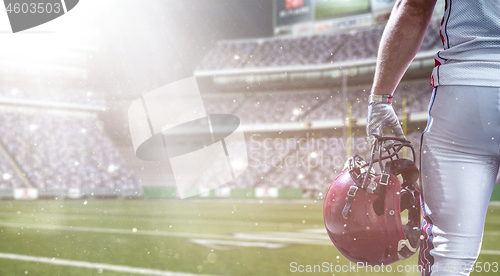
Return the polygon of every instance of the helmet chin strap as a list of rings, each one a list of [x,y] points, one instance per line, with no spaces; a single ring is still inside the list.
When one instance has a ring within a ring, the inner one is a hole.
[[[418,245],[414,247],[414,245],[413,247],[408,239],[404,239],[399,241],[398,246],[397,252],[398,256],[399,259],[402,260],[406,259],[410,257],[417,251],[418,247]]]
[[[343,218],[346,219],[349,211],[353,202],[354,202],[354,198],[359,188],[366,188],[368,181],[371,177],[370,172],[371,174],[374,161],[375,151],[379,142],[378,137],[376,137],[377,139],[372,148],[370,163],[368,163],[361,158],[360,156],[356,155],[352,157],[348,160],[349,168],[349,172],[354,183],[350,188],[347,194],[348,198],[346,203],[343,209],[342,214]],[[358,158],[362,160],[362,164],[358,167],[356,162]],[[366,169],[366,173],[363,173],[361,169],[368,164],[368,168]],[[361,177],[363,181],[361,184],[358,180]],[[380,152],[382,148],[379,145],[379,150]],[[355,175],[356,170],[359,175]],[[379,157],[382,154],[379,152]]]
[[[404,180],[403,184],[414,184],[418,178],[418,169],[414,166],[415,158],[415,151],[410,142],[404,139],[393,137],[386,137],[376,136],[376,140],[372,148],[370,162],[368,163],[357,155],[351,157],[348,161],[349,172],[354,183],[350,188],[347,194],[348,198],[346,203],[342,211],[342,216],[346,219],[357,192],[361,188],[370,193],[378,193],[379,197],[375,204],[383,206],[385,198],[386,188],[389,178],[389,174],[397,175],[402,174]],[[369,181],[372,177],[370,174],[373,166],[377,161],[382,172],[381,177],[379,182]],[[399,159],[398,152],[404,147],[409,147],[412,151],[414,162],[404,159]],[[412,163],[416,173],[411,172],[407,174],[407,170]],[[397,141],[392,143],[390,147],[384,148],[385,141]],[[382,160],[390,159],[385,168],[383,168]],[[356,165],[359,158],[363,161],[360,166]],[[366,166],[368,166],[364,174],[361,169]],[[362,184],[358,181],[361,176],[363,180]],[[404,166],[399,164],[408,161],[411,163],[404,163]],[[374,159],[377,152],[379,158]],[[384,150],[388,153],[383,157]],[[397,165],[391,165],[395,162]],[[392,160],[395,156],[396,160]],[[391,148],[393,152],[391,154]],[[382,212],[383,215],[383,207]]]

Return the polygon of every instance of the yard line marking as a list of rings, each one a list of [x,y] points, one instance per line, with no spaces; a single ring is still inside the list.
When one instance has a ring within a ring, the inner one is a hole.
[[[262,242],[247,242],[243,241],[223,240],[215,240],[193,239],[188,240],[193,243],[198,244],[210,248],[221,250],[229,250],[233,249],[237,247],[258,247],[272,249],[276,249],[283,248],[287,246],[287,244],[272,243]]]
[[[500,235],[500,231],[484,231],[484,235],[500,236],[498,235]]]
[[[329,241],[323,241],[306,239],[296,238],[291,238],[283,237],[272,235],[265,236],[261,234],[255,233],[236,233],[234,236],[235,238],[246,239],[265,241],[284,242],[299,244],[318,245],[331,245],[333,244]]]
[[[217,245],[234,245],[238,242],[244,244],[245,242],[240,240],[254,240],[264,242],[260,245],[280,244],[284,246],[291,244],[322,245],[330,246],[332,245],[326,236],[318,235],[304,234],[300,232],[266,232],[244,233],[236,233],[233,235],[210,234],[196,233],[174,232],[143,230],[136,230],[136,233],[132,230],[107,228],[85,227],[72,226],[50,225],[40,225],[0,222],[0,227],[7,227],[38,230],[53,230],[66,231],[89,232],[117,234],[138,235],[144,235],[170,237],[190,238],[192,242],[202,245],[210,243]],[[494,250],[482,250],[480,254],[493,255],[500,255],[500,251]],[[500,231],[485,231],[483,235],[500,235]],[[304,231],[310,233],[320,233],[319,229],[305,229]],[[251,242],[247,242],[247,245],[251,245]],[[264,243],[270,241],[275,243]],[[259,244],[254,242],[253,245]]]
[[[500,225],[500,221],[488,221],[487,219],[486,224],[487,225]]]
[[[330,241],[330,239],[328,235],[327,234],[326,230],[325,230],[319,234],[315,234],[300,232],[253,232],[250,234],[260,235],[258,236],[277,237],[285,238],[304,239],[321,240],[325,240]]]
[[[90,232],[103,233],[118,234],[141,235],[160,236],[173,237],[190,238],[194,237],[209,238],[220,239],[227,238],[227,235],[213,234],[192,233],[178,232],[171,232],[159,231],[145,230],[135,229],[135,233],[133,229],[127,230],[129,229],[104,228],[90,227],[71,226],[51,225],[42,225],[28,224],[12,223],[0,222],[0,226],[7,227],[16,227],[39,230],[39,229],[46,230],[74,231],[81,232]]]
[[[481,249],[480,254],[491,255],[500,255],[500,250],[482,250]]]
[[[102,263],[94,263],[88,262],[67,260],[54,258],[42,257],[29,256],[16,254],[4,253],[0,253],[0,258],[6,259],[44,263],[55,265],[69,266],[76,267],[92,269],[98,269],[121,272],[137,274],[150,275],[173,276],[201,276],[198,274],[193,274],[178,272],[165,271],[152,269],[133,267],[128,266],[114,265]]]
[[[326,238],[325,241],[305,238],[299,233],[296,235],[286,237],[284,232],[277,232],[274,234],[273,232],[255,233],[237,233],[233,235],[229,234],[226,235],[218,234],[188,233],[182,232],[171,232],[144,230],[136,229],[136,233],[131,229],[102,228],[90,227],[69,226],[53,225],[39,225],[14,223],[0,222],[0,227],[8,227],[26,229],[40,230],[90,232],[116,234],[139,235],[160,236],[169,237],[192,238],[210,239],[219,240],[249,240],[270,241],[284,243],[316,245],[332,245]],[[318,237],[316,238],[325,239],[322,237]]]
[[[302,229],[298,231],[308,233],[321,234],[327,234],[327,233],[326,229],[322,228],[317,228],[319,229]]]
[[[36,218],[42,221],[40,218],[45,217],[52,219],[56,215],[63,215],[64,218],[69,219],[81,220],[82,218],[86,220],[111,220],[144,221],[153,221],[164,220],[165,223],[173,224],[177,223],[188,224],[232,225],[247,225],[251,226],[255,225],[255,221],[240,220],[230,219],[232,220],[219,219],[221,220],[215,219],[210,220],[204,219],[186,219],[178,218],[172,219],[167,216],[150,216],[146,217],[138,215],[134,217],[130,215],[98,215],[72,214],[70,215],[58,213],[27,213],[19,214],[7,212],[0,212],[0,216],[14,217],[19,218]],[[291,226],[302,226],[305,224],[299,223],[285,223],[263,222],[259,222],[260,227],[261,226],[290,225]],[[48,219],[46,222],[50,222]]]

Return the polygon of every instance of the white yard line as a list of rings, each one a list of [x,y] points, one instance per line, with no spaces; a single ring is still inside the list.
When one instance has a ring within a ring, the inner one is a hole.
[[[322,230],[324,231],[317,234],[304,232],[293,231],[295,232],[259,232],[244,233],[247,234],[251,234],[257,236],[273,237],[286,238],[298,239],[307,240],[307,239],[314,240],[325,240],[329,242],[330,240],[326,231],[327,230]]]
[[[320,234],[316,235],[308,233],[294,232],[258,232],[227,234],[228,235],[218,234],[195,233],[177,232],[158,231],[135,229],[123,229],[109,228],[87,227],[73,226],[51,225],[47,225],[27,224],[0,222],[0,227],[5,227],[18,228],[32,230],[70,231],[83,232],[89,232],[113,234],[139,235],[152,236],[174,237],[196,239],[231,240],[241,240],[293,244],[320,245],[331,246],[332,244],[327,236]],[[500,236],[500,231],[485,231],[483,235],[490,236]],[[500,252],[492,250],[482,250],[481,254],[496,255],[490,252]]]
[[[489,255],[495,255],[500,256],[500,250],[482,250],[481,249],[480,254]]]
[[[9,227],[34,230],[46,230],[86,232],[106,233],[113,234],[143,235],[152,236],[160,236],[173,237],[190,238],[194,237],[207,238],[219,239],[228,238],[228,235],[208,234],[177,232],[156,231],[148,230],[143,230],[135,228],[133,229],[101,228],[95,227],[65,226],[59,225],[46,225],[30,224],[12,223],[0,222],[0,227]]]
[[[495,236],[500,236],[500,231],[484,231],[484,235]]]
[[[50,219],[52,219],[56,216],[62,216],[66,219],[85,220],[95,220],[99,221],[106,220],[115,220],[138,221],[157,221],[161,220],[166,223],[173,224],[179,223],[180,224],[191,224],[195,225],[200,224],[207,225],[233,225],[242,226],[246,225],[250,226],[254,226],[256,222],[254,221],[230,219],[231,220],[223,219],[195,219],[169,218],[167,215],[163,216],[154,216],[148,217],[137,215],[138,216],[122,215],[96,215],[78,214],[50,213],[28,213],[18,214],[11,212],[0,212],[0,216],[20,218],[37,218],[39,222],[43,222],[50,223]],[[285,223],[263,222],[258,222],[259,226],[268,226],[285,225],[302,227],[305,225],[301,223]]]
[[[276,249],[283,248],[287,246],[287,244],[276,243],[258,242],[237,241],[229,240],[217,240],[195,239],[190,239],[190,242],[208,247],[209,248],[217,248],[221,250],[225,250],[232,249],[239,247],[256,247],[272,249]]]
[[[326,236],[318,235],[313,238],[311,234],[298,233],[292,232],[287,233],[281,232],[274,232],[237,233],[233,235],[210,234],[198,233],[174,232],[158,231],[135,229],[137,230],[129,229],[103,228],[71,226],[51,225],[42,225],[0,222],[0,227],[7,227],[34,230],[68,231],[105,233],[112,234],[140,235],[153,236],[175,237],[184,238],[193,238],[221,240],[236,240],[269,241],[281,243],[294,244],[321,245],[332,245]]]
[[[192,274],[151,269],[117,265],[106,264],[102,263],[95,263],[79,261],[67,260],[54,258],[40,257],[6,253],[0,253],[0,259],[6,259],[43,263],[54,265],[58,265],[76,267],[92,269],[100,269],[104,270],[120,272],[137,274],[150,275],[173,276],[204,276],[199,274]]]
[[[297,244],[318,245],[324,245],[329,246],[333,244],[329,241],[326,241],[307,239],[296,237],[281,237],[278,235],[265,235],[257,233],[236,233],[233,238],[252,240],[267,241],[280,242]]]
[[[327,232],[325,228],[319,228],[317,229],[302,229],[298,231],[306,233],[323,234],[327,234]]]

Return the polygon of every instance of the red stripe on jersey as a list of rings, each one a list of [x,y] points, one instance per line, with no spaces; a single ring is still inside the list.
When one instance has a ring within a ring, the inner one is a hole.
[[[428,246],[428,235],[427,231],[429,227],[429,223],[426,222],[426,224],[424,227],[424,238],[423,247],[420,252],[421,256],[421,261],[423,266],[423,270],[424,272],[426,268],[429,261],[425,256],[425,251],[427,250]],[[424,273],[423,271],[422,273]]]
[[[441,21],[440,28],[440,35],[443,45],[443,49],[445,44],[446,45],[442,30],[444,22],[444,15]]]

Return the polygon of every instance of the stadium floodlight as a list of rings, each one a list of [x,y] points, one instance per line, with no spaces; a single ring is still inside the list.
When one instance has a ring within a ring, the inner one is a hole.
[[[8,173],[4,173],[2,176],[2,179],[5,180],[10,180],[12,177],[12,175]]]
[[[228,114],[206,114],[198,86],[195,77],[191,77],[161,87],[150,92],[133,102],[128,111],[129,124],[135,153],[138,158],[150,161],[169,161],[177,186],[180,197],[185,198],[199,194],[207,189],[214,189],[238,177],[248,166],[248,160],[244,136],[240,128],[240,121],[238,117]]]
[[[29,127],[29,130],[32,132],[36,131],[39,127],[39,125],[33,124],[32,123]]]
[[[3,5],[4,11],[0,11],[0,33],[3,34],[2,49],[0,56],[0,73],[11,76],[24,75],[50,77],[57,75],[61,78],[87,78],[87,72],[86,67],[92,53],[97,51],[102,43],[99,35],[102,31],[102,24],[103,18],[98,11],[110,9],[110,2],[116,1],[95,1],[61,0],[40,1],[36,0],[28,1],[5,0]],[[20,92],[12,90],[13,94]]]
[[[112,173],[113,172],[117,170],[118,168],[116,165],[112,164],[108,166],[108,172]]]

